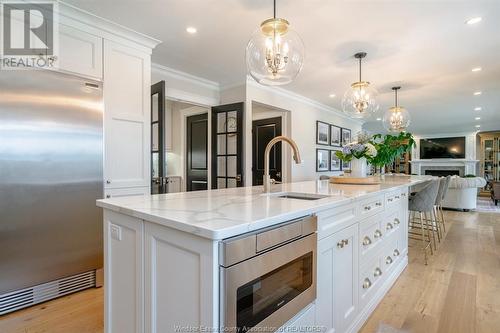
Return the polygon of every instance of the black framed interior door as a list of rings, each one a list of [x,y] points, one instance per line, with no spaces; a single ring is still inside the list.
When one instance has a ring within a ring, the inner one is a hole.
[[[208,190],[208,113],[186,117],[187,131],[186,167],[186,191]]]
[[[161,81],[151,85],[151,194],[167,193],[167,187],[165,181],[165,167],[166,163],[165,158],[164,140],[165,120],[165,81]]]
[[[282,117],[275,117],[266,119],[256,120],[252,121],[252,185],[263,185],[264,163],[264,152],[267,145],[274,137],[282,135]],[[282,182],[282,165],[281,142],[278,142],[272,149],[270,153],[270,174],[271,178]]]
[[[244,103],[235,103],[213,107],[211,112],[212,140],[212,189],[240,187],[244,186],[243,177],[243,172],[244,168],[243,161],[243,121]]]

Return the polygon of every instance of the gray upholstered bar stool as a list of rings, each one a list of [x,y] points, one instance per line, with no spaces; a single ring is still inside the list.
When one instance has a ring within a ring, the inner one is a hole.
[[[442,224],[442,233],[443,235],[446,231],[446,227],[444,215],[442,205],[442,203],[448,191],[449,185],[451,180],[451,176],[447,176],[447,177],[441,179],[440,188],[440,189],[434,210],[434,213],[437,221]]]
[[[411,213],[413,218],[409,218],[409,229],[410,238],[414,239],[421,240],[425,263],[427,266],[427,248],[430,248],[431,256],[433,253],[432,242],[434,242],[434,248],[435,246],[434,228],[432,224],[434,207],[439,188],[440,180],[437,178],[432,180],[418,192],[411,196],[409,200],[409,210]],[[419,227],[420,229],[420,234],[414,230]],[[416,213],[419,213],[419,219],[415,218]]]

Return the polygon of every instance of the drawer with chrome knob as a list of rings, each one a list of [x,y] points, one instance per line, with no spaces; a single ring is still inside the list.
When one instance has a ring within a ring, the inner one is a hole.
[[[378,238],[382,237],[382,233],[381,231],[377,229],[374,234],[374,238]]]
[[[382,275],[382,271],[381,269],[377,267],[374,271],[374,277],[377,277]]]
[[[372,242],[370,238],[371,237],[365,236],[362,243],[365,246],[367,246],[371,244]]]
[[[395,227],[390,223],[391,222],[387,223],[386,228],[386,230],[391,230]]]
[[[400,255],[400,253],[398,249],[395,249],[393,252],[393,256],[395,256],[396,257]]]
[[[391,263],[392,265],[393,260],[391,256],[387,256],[386,260],[386,264],[390,265]]]
[[[349,244],[349,240],[348,239],[345,239],[341,240],[341,241],[337,243],[337,247],[339,248],[343,248]]]
[[[365,278],[362,286],[364,288],[362,289],[367,289],[371,287],[372,283],[369,278]]]

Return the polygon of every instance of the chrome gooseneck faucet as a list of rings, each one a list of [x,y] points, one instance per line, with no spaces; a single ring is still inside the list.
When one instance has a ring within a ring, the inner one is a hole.
[[[270,152],[273,146],[277,143],[283,141],[288,143],[291,147],[293,151],[293,158],[296,164],[300,164],[301,160],[299,150],[297,144],[291,139],[287,137],[283,136],[277,136],[270,141],[267,145],[264,154],[264,173],[263,180],[264,192],[266,193],[270,192],[271,185],[271,181],[269,167],[269,158]]]

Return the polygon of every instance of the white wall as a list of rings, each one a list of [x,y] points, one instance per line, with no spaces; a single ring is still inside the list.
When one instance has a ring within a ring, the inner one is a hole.
[[[153,84],[164,79],[166,87],[166,98],[173,100],[183,101],[198,105],[209,106],[219,105],[220,99],[220,88],[218,83],[201,78],[166,67],[152,63],[151,83]]]
[[[361,130],[362,123],[347,117],[334,109],[299,95],[294,94],[282,89],[262,86],[249,79],[246,86],[246,92],[245,135],[244,139],[246,148],[245,155],[245,173],[246,185],[251,181],[252,148],[252,137],[251,133],[252,123],[252,102],[260,103],[284,110],[290,111],[291,124],[290,137],[295,140],[300,150],[301,157],[303,161],[301,165],[291,164],[290,181],[294,182],[306,180],[318,179],[321,174],[329,175],[335,173],[331,172],[316,173],[316,149],[323,146],[316,146],[316,121],[319,120],[352,130],[353,135]],[[284,149],[289,149],[284,145]]]
[[[416,143],[416,147],[412,151],[412,160],[416,160],[420,159],[420,139],[438,138],[451,137],[461,137],[465,136],[466,140],[465,153],[465,159],[470,160],[477,160],[476,147],[476,132],[460,132],[458,133],[446,133],[419,135],[414,135]]]

